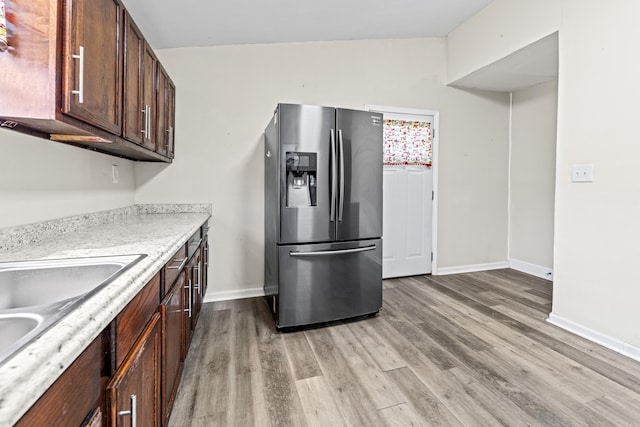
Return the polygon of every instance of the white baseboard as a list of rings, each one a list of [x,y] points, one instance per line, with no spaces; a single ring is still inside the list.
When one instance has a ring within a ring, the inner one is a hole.
[[[640,348],[633,346],[622,341],[591,329],[552,313],[547,317],[547,322],[559,327],[593,342],[601,345],[637,361],[640,361]]]
[[[203,302],[206,303],[211,302],[232,300],[264,296],[264,292],[263,287],[258,287],[254,288],[237,290],[214,292],[210,289],[205,296]]]
[[[499,269],[509,268],[509,263],[505,261],[504,262],[500,262],[480,264],[459,266],[454,267],[438,268],[436,272],[432,273],[435,275],[444,275],[464,273],[492,270]]]
[[[551,281],[553,280],[553,270],[546,267],[541,266],[533,264],[523,261],[515,259],[510,259],[509,264],[510,268],[544,279]]]

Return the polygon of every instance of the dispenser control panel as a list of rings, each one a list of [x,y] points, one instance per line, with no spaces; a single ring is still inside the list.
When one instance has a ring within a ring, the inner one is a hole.
[[[286,152],[286,180],[287,184],[286,193],[286,207],[308,207],[317,205],[317,153],[297,152]]]
[[[286,159],[287,171],[316,171],[317,167],[317,153],[288,152],[287,151],[286,155],[287,155]]]

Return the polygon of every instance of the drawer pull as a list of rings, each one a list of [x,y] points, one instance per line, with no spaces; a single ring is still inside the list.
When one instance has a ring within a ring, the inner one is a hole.
[[[167,266],[167,269],[174,269],[181,270],[184,266],[187,261],[188,258],[186,257],[182,260],[174,260],[170,262],[180,262],[180,265],[176,267],[177,266]]]

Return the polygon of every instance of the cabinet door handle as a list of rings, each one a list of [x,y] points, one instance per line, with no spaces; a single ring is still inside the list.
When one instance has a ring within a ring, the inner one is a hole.
[[[72,59],[79,59],[79,67],[78,90],[72,90],[71,93],[78,95],[78,102],[83,104],[84,100],[84,46],[79,46],[79,54],[72,54]]]
[[[146,127],[147,123],[147,107],[146,104],[143,110],[140,110],[143,115],[144,115],[144,122],[143,129],[141,129],[141,131],[143,138],[146,138],[147,136],[147,131]]]
[[[188,289],[188,308],[183,311],[188,311],[188,317],[191,318],[192,316],[192,292],[191,279],[189,279],[188,282],[188,286],[185,287]]]
[[[196,270],[197,274],[196,273],[197,282],[194,286],[195,290],[198,294],[199,296],[200,292],[200,268],[199,264],[195,266],[194,265],[194,270]]]
[[[151,126],[151,106],[147,106],[147,116],[146,114],[147,120],[146,129],[147,129],[146,133],[147,135],[147,139],[150,139],[149,135]]]
[[[144,129],[142,129],[142,132],[145,139],[149,139],[150,116],[150,106],[146,105],[145,106],[144,110],[140,110],[144,115]]]
[[[119,411],[118,414],[119,416],[130,415],[131,417],[131,427],[136,427],[137,423],[137,418],[136,399],[136,395],[134,394],[130,396],[131,408],[130,410]]]
[[[168,152],[170,153],[173,149],[173,140],[174,130],[172,126],[170,126],[168,130],[167,128],[168,135],[169,133],[168,140]]]

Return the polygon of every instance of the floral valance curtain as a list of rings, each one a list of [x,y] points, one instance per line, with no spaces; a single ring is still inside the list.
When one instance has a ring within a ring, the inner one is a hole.
[[[5,7],[5,0],[0,0],[0,53],[6,50],[8,46],[7,39],[7,23]]]
[[[385,120],[383,129],[384,147],[384,165],[413,165],[432,166],[432,133],[431,124],[427,122],[399,120]]]

